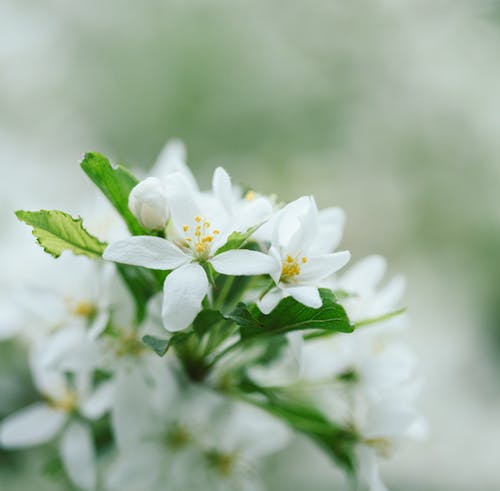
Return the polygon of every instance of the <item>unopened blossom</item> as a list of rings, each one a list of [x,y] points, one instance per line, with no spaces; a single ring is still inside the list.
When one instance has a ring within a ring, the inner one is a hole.
[[[129,208],[142,226],[149,230],[155,231],[164,230],[169,217],[169,212],[165,187],[160,179],[153,177],[149,177],[135,186],[130,193],[128,202]]]

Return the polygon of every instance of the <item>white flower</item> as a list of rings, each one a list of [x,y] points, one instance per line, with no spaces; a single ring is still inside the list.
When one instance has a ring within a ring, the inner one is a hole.
[[[169,212],[165,187],[160,179],[153,177],[149,177],[135,186],[130,193],[128,202],[129,208],[142,226],[149,230],[164,230],[169,217]]]
[[[162,314],[164,326],[168,331],[179,331],[189,326],[200,311],[202,301],[209,291],[209,282],[205,271],[201,264],[210,263],[218,273],[232,275],[254,275],[270,273],[274,267],[274,261],[264,253],[248,250],[233,250],[217,254],[218,248],[225,244],[230,233],[237,229],[237,223],[208,208],[206,199],[194,192],[181,174],[174,174],[166,180],[167,194],[171,211],[171,226],[169,226],[169,239],[146,236],[137,236],[118,241],[110,244],[103,255],[105,259],[127,264],[142,266],[147,268],[172,271],[166,278],[164,286],[164,300]]]
[[[277,286],[271,290],[257,303],[263,313],[270,313],[283,298],[291,296],[300,303],[313,308],[320,308],[322,303],[318,288],[323,280],[345,265],[350,258],[350,253],[346,251],[331,253],[327,247],[322,248],[323,234],[319,225],[318,212],[314,199],[310,197],[302,197],[286,206],[280,213],[275,223],[272,242],[269,255],[274,260],[274,270],[271,275]],[[328,217],[324,217],[324,226],[329,224]],[[334,220],[339,220],[335,215]]]
[[[382,288],[378,288],[388,267],[386,261],[382,256],[372,255],[360,260],[353,265],[341,276],[333,279],[330,285],[334,290],[344,290],[349,296],[341,301],[349,316],[353,322],[376,318],[395,311],[399,307],[405,288],[405,280],[401,275],[397,275]],[[403,318],[397,315],[398,323]]]
[[[86,491],[95,489],[97,479],[95,454],[90,427],[82,420],[72,417],[77,409],[81,415],[89,419],[96,419],[102,416],[110,407],[113,393],[111,384],[103,383],[95,391],[90,388],[90,381],[86,375],[75,376],[74,386],[69,386],[64,376],[60,373],[44,369],[41,365],[38,356],[34,355],[32,359],[32,371],[35,384],[47,402],[39,402],[20,410],[3,420],[0,426],[0,446],[7,448],[22,448],[46,443],[59,435],[59,451],[69,477],[75,485]]]

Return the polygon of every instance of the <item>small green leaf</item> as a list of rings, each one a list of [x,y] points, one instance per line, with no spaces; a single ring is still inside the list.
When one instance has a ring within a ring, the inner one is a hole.
[[[280,334],[296,330],[313,330],[333,332],[352,332],[353,328],[344,309],[340,304],[336,303],[336,299],[331,290],[327,289],[319,289],[323,303],[322,307],[315,309],[306,306],[289,297],[283,299],[273,311],[267,315],[262,313],[254,303],[248,307],[241,302],[232,313],[227,316],[241,327],[240,332],[242,339],[248,339],[270,334]]]
[[[170,345],[170,340],[165,339],[161,339],[150,335],[145,335],[142,339],[143,343],[146,345],[159,356],[162,357],[166,354]]]
[[[122,217],[127,225],[132,235],[147,235],[149,232],[143,228],[135,217],[128,208],[128,198],[131,191],[138,182],[137,178],[129,171],[125,168],[121,166],[113,167],[107,158],[100,154],[95,152],[89,152],[84,157],[80,165],[89,178],[94,182],[108,199]]]
[[[238,249],[244,246],[253,233],[260,227],[260,224],[250,228],[244,232],[234,232],[230,234],[225,244],[216,251],[215,255],[217,255],[230,250]]]
[[[100,241],[95,237],[88,233],[84,227],[81,218],[74,218],[70,215],[61,211],[54,210],[26,211],[20,210],[16,212],[17,218],[33,228],[33,234],[42,248],[48,253],[57,258],[65,251],[68,250],[78,255],[83,255],[94,259],[102,257],[102,254],[106,247],[105,243]]]

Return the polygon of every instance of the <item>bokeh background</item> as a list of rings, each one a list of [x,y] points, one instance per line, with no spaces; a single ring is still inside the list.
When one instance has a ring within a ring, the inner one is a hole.
[[[408,278],[407,302],[413,327],[403,336],[417,351],[425,384],[420,406],[430,422],[431,434],[426,442],[404,446],[382,469],[390,488],[395,491],[497,491],[500,487],[500,130],[500,2],[492,0],[351,0],[273,1],[259,0],[121,1],[0,0],[0,295],[29,276],[34,245],[28,230],[14,219],[14,209],[60,208],[82,215],[95,194],[77,164],[84,151],[95,150],[147,172],[167,138],[176,137],[187,142],[190,164],[205,185],[215,164],[224,166],[238,180],[286,199],[313,192],[321,206],[342,205],[348,217],[344,246],[357,258],[374,252],[388,256],[391,272],[403,272]],[[343,490],[328,461],[308,443],[301,441],[269,462],[265,477],[269,490]],[[35,450],[21,453],[0,453],[0,489],[8,491],[71,489],[41,476],[43,452]],[[0,418],[33,398],[25,361],[15,345],[0,345]]]

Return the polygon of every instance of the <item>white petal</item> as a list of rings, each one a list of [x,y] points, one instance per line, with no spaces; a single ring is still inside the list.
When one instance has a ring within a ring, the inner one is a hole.
[[[311,244],[316,240],[318,233],[318,212],[316,204],[312,195],[308,200],[308,207],[299,215],[295,218],[298,222],[298,227],[286,246],[287,253],[294,257],[303,252],[306,252]]]
[[[208,280],[205,271],[199,264],[192,263],[183,266],[175,270],[166,278],[164,286],[164,299],[162,313],[163,322],[166,329],[172,332],[183,330],[191,324],[201,309],[201,304],[203,299],[208,292],[209,286]]]
[[[189,184],[193,190],[198,190],[198,186],[194,177],[186,162],[186,150],[182,141],[178,140],[169,140],[161,151],[151,172],[151,175],[164,179],[175,173],[181,173]]]
[[[274,309],[285,296],[285,292],[279,288],[274,288],[267,293],[264,297],[258,300],[257,305],[261,312],[267,315],[274,310]]]
[[[322,301],[318,290],[316,287],[308,286],[299,286],[295,287],[288,287],[284,290],[298,302],[306,306],[313,308],[320,308],[322,305]]]
[[[69,354],[79,348],[87,339],[86,333],[83,326],[69,326],[64,329],[58,331],[51,336],[44,345],[40,352],[40,364],[43,369],[50,369],[59,368],[61,361],[70,355]]]
[[[87,335],[89,340],[94,341],[100,336],[105,329],[107,325],[110,318],[110,313],[106,310],[101,310],[98,314],[94,320],[90,329],[89,330]]]
[[[104,259],[126,264],[141,266],[152,269],[169,270],[180,266],[188,261],[189,257],[167,240],[158,237],[142,236],[136,236],[111,243],[106,249],[103,255]]]
[[[386,261],[382,256],[376,255],[371,255],[355,263],[341,278],[341,285],[345,290],[363,295],[368,294],[374,290],[385,274],[386,268]]]
[[[222,167],[218,167],[215,171],[213,177],[212,183],[213,191],[215,196],[220,202],[228,214],[233,214],[233,205],[234,201],[233,196],[233,190],[230,177],[226,171]]]
[[[367,489],[367,491],[388,491],[380,477],[376,453],[375,450],[365,445],[358,445],[355,450],[356,458],[357,478],[360,482],[362,489]]]
[[[313,257],[308,259],[306,264],[301,265],[300,281],[307,282],[319,281],[330,276],[344,266],[349,261],[351,256],[347,250],[340,252]]]
[[[164,451],[160,446],[153,443],[140,443],[140,444],[120,454],[109,470],[106,481],[107,488],[111,491],[130,491],[159,489],[162,469],[166,463],[161,461],[164,457]]]
[[[341,240],[343,232],[345,220],[345,214],[343,210],[339,208],[328,208],[319,211],[318,217],[319,221],[319,231],[318,236],[312,246],[312,249],[316,255],[331,253],[336,249]]]
[[[275,270],[270,274],[275,283],[278,284],[281,276],[282,270],[282,259],[279,252],[278,248],[273,245],[270,249],[269,252],[269,256],[272,257],[275,262],[277,266]]]
[[[71,481],[79,488],[88,491],[95,489],[97,477],[94,446],[88,426],[78,422],[72,422],[64,432],[60,442],[59,450],[66,470]]]
[[[81,411],[84,416],[90,419],[98,419],[103,415],[111,408],[113,400],[115,384],[112,382],[104,382],[98,387],[82,405]]]
[[[242,249],[238,250],[231,250],[220,254],[216,256],[210,261],[217,272],[227,275],[252,275],[271,274],[277,271],[281,271],[281,264],[276,262],[273,258],[266,254],[255,251]]]
[[[4,419],[0,427],[0,446],[7,448],[14,448],[27,447],[44,443],[52,439],[65,423],[67,416],[65,412],[51,408],[48,404],[37,403],[19,411]]]
[[[185,177],[179,173],[169,175],[165,182],[167,193],[168,203],[170,207],[172,220],[178,233],[182,235],[184,225],[191,227],[195,224],[194,220],[196,216],[203,216],[203,211],[196,193],[191,187]]]

